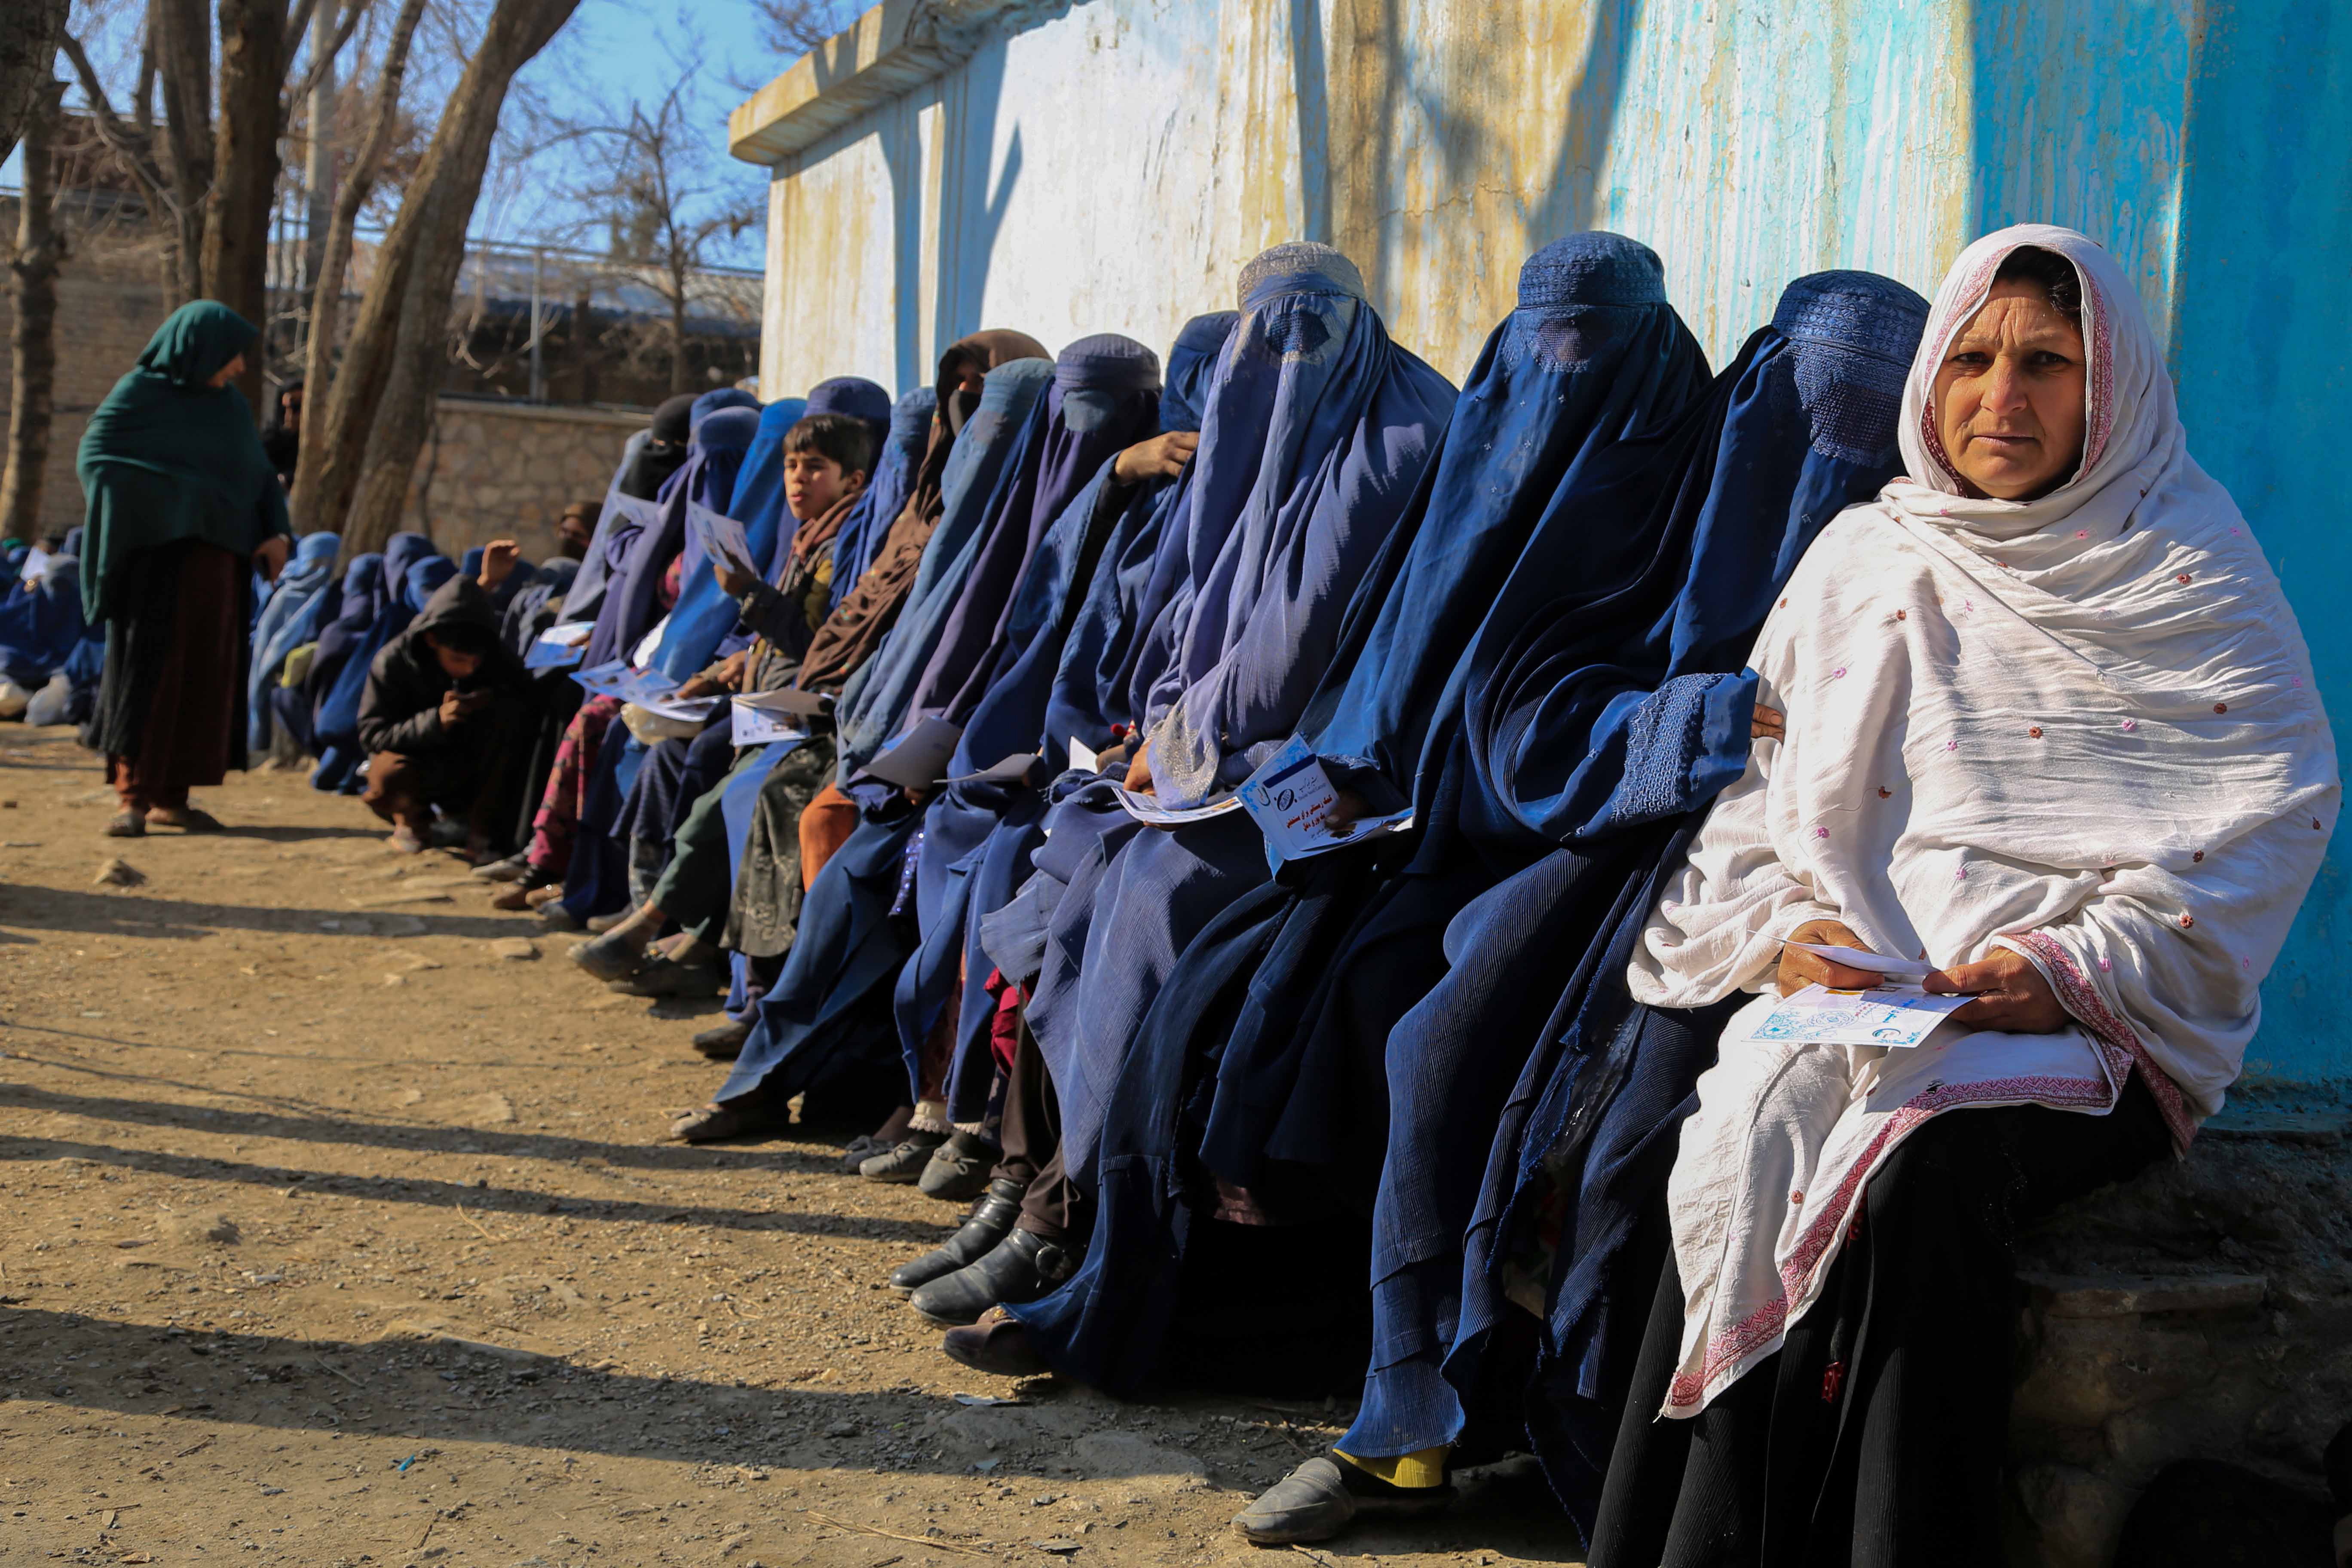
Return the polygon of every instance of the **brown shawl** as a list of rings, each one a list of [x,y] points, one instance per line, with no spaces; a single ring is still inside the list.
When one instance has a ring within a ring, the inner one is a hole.
[[[871,655],[893,624],[913,585],[921,556],[943,511],[942,475],[965,415],[956,392],[967,372],[986,372],[1014,360],[1052,357],[1037,341],[1018,331],[998,330],[979,332],[952,344],[940,357],[936,385],[939,402],[926,453],[903,510],[891,525],[868,568],[818,631],[802,664],[798,683],[802,690],[837,693],[849,676]]]
[[[831,545],[864,492],[863,484],[846,491],[826,512],[798,525],[772,585],[784,600],[806,616],[803,643],[810,641],[824,621],[830,598]],[[764,692],[797,683],[797,665],[771,668],[780,654],[789,662],[791,650],[780,648],[764,636],[754,640],[742,688],[747,692]]]

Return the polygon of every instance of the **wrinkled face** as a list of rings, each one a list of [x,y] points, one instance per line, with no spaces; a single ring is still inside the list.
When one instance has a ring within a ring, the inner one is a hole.
[[[1937,428],[1947,455],[1962,479],[1979,495],[2015,501],[2035,499],[2066,482],[2081,461],[2086,425],[2086,364],[2080,326],[2053,307],[2042,288],[2026,280],[1997,282],[1982,309],[1950,342],[1934,381]]]
[[[479,651],[470,651],[448,645],[428,631],[425,638],[434,651],[441,669],[453,680],[462,680],[479,671],[486,655]]]
[[[795,520],[803,521],[823,515],[864,478],[862,474],[845,474],[837,462],[814,450],[787,453],[784,462],[784,487],[788,505]]]

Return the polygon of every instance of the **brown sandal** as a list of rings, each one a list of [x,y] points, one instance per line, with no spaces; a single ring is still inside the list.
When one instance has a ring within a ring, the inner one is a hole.
[[[190,805],[179,807],[152,807],[145,815],[146,826],[173,828],[191,834],[222,833],[226,829],[221,822],[202,809]]]

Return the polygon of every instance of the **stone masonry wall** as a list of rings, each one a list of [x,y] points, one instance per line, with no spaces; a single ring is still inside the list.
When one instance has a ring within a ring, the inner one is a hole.
[[[83,521],[83,500],[75,471],[76,453],[89,416],[120,377],[131,368],[166,313],[156,252],[145,247],[93,244],[70,255],[59,277],[56,335],[58,359],[48,454],[44,474],[40,523],[43,535],[60,535]],[[0,367],[6,363],[15,315],[9,290],[0,287]],[[0,372],[0,432],[5,429],[9,400],[8,377]],[[3,204],[7,240],[0,249],[13,254],[14,202]]]
[[[2108,1568],[2129,1512],[2165,1467],[2184,1460],[2220,1460],[2258,1472],[2305,1494],[2326,1515],[2320,1453],[2352,1415],[2352,1163],[2343,1110],[2255,1104],[2234,1106],[2203,1128],[2189,1155],[2092,1195],[2055,1215],[2020,1248],[2027,1295],[2023,1365],[2010,1438],[2012,1562],[2036,1568]]]
[[[443,397],[436,407],[433,434],[420,456],[409,496],[405,526],[428,534],[442,552],[457,559],[467,549],[503,536],[518,540],[528,561],[546,561],[557,551],[553,524],[566,505],[574,500],[602,500],[628,436],[649,424],[650,412],[561,407]]]

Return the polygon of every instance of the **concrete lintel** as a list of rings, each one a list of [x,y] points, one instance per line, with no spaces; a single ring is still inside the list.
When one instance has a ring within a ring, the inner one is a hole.
[[[1070,0],[884,0],[800,60],[730,113],[730,153],[743,162],[772,166],[811,146],[866,111],[937,77],[971,54],[995,26],[1066,8]]]

